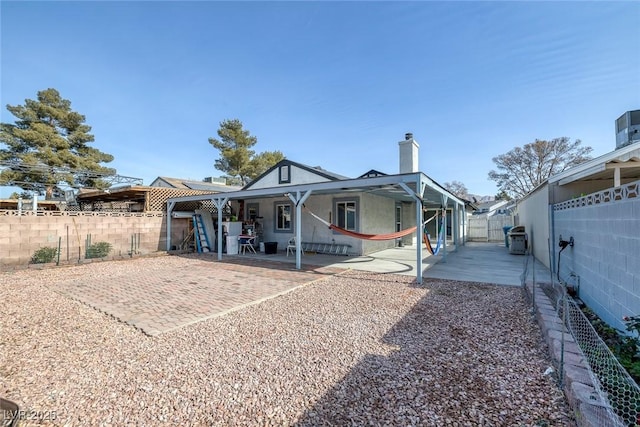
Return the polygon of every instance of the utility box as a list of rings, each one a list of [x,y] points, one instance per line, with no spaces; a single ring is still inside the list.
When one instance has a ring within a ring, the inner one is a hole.
[[[627,111],[615,121],[616,134],[616,150],[636,142],[640,141],[640,110],[635,110],[633,111]]]
[[[229,255],[237,255],[239,246],[238,243],[238,237],[237,235],[233,236],[230,235],[226,237],[226,253]]]
[[[509,253],[512,254],[525,255],[527,250],[527,237],[524,226],[517,226],[512,228],[508,233],[509,243]]]

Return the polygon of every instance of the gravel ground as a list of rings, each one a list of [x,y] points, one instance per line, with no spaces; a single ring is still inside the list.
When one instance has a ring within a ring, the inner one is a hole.
[[[417,288],[410,277],[351,272],[316,282],[285,295],[233,313],[151,338],[89,307],[54,292],[57,281],[64,280],[70,269],[47,269],[0,273],[0,395],[30,411],[20,425],[181,425],[302,425],[412,425],[455,426],[574,425],[568,406],[551,378],[542,374],[550,364],[537,324],[532,321],[519,288],[436,280]],[[109,274],[126,264],[106,262],[92,265],[93,274]],[[54,421],[38,419],[56,416]]]

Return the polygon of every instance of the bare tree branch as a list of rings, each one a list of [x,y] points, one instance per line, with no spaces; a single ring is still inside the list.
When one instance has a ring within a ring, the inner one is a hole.
[[[550,141],[537,139],[532,143],[526,144],[522,147],[517,147],[504,154],[497,156],[492,159],[496,165],[497,171],[491,170],[488,175],[490,179],[496,182],[500,191],[505,193],[512,197],[522,197],[541,184],[551,176],[591,159],[590,154],[592,147],[582,147],[579,138],[572,142],[568,137],[560,137]]]

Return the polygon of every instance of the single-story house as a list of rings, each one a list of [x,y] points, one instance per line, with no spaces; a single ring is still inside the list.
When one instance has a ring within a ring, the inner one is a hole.
[[[240,190],[226,193],[168,198],[167,219],[167,251],[172,247],[171,223],[174,211],[183,211],[182,204],[210,199],[214,205],[213,220],[216,226],[218,258],[222,259],[223,209],[229,202],[239,219],[249,223],[256,222],[255,229],[264,242],[273,242],[283,249],[294,236],[296,247],[296,266],[300,268],[302,242],[320,242],[348,247],[348,254],[364,255],[401,244],[415,246],[418,265],[418,282],[422,281],[422,228],[425,217],[444,210],[450,211],[453,220],[452,241],[457,245],[464,241],[464,216],[465,203],[426,175],[418,170],[418,157],[419,145],[409,132],[399,144],[399,174],[386,174],[372,170],[353,179],[318,168],[284,159]],[[326,225],[332,224],[346,231],[349,236]],[[356,238],[357,233],[371,235],[375,237]],[[408,234],[394,238],[395,232]],[[392,237],[387,240],[378,240],[379,237]]]

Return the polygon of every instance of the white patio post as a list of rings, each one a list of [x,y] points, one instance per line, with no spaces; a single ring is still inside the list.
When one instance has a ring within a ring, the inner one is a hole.
[[[217,248],[218,260],[222,260],[223,236],[222,228],[223,228],[222,222],[222,218],[224,205],[228,202],[229,198],[227,197],[221,197],[217,198],[211,198],[212,201],[216,207],[218,215],[217,224],[218,224],[217,237]]]
[[[176,202],[172,201],[168,201],[167,204],[167,217],[166,234],[167,232],[166,241],[166,250],[170,252],[171,244],[171,217],[172,211],[175,206]]]
[[[447,210],[448,196],[442,194],[443,214],[443,224],[442,243],[443,257],[441,262],[446,263],[447,253],[447,247],[446,243],[447,233]]]
[[[301,247],[302,243],[301,238],[301,228],[302,206],[307,199],[311,194],[312,190],[308,190],[308,191],[301,195],[301,191],[297,191],[295,196],[290,193],[286,194],[289,198],[294,204],[296,209],[295,219],[296,225],[295,224],[296,255],[296,269],[301,269],[301,253],[302,255]]]
[[[462,207],[462,244],[464,247],[466,240],[466,221],[467,217],[466,212],[466,207],[464,204]]]
[[[457,203],[455,203],[455,204],[452,211],[452,225],[453,237],[452,235],[454,246],[454,251],[458,251],[459,240],[458,242],[459,236],[459,216],[458,207],[459,207]]]
[[[423,283],[423,253],[422,249],[423,217],[423,208],[422,195],[424,192],[426,185],[422,181],[419,174],[416,183],[417,192],[415,192],[403,182],[398,183],[415,201],[416,207],[416,237],[417,235],[416,244],[416,281],[419,285]]]

